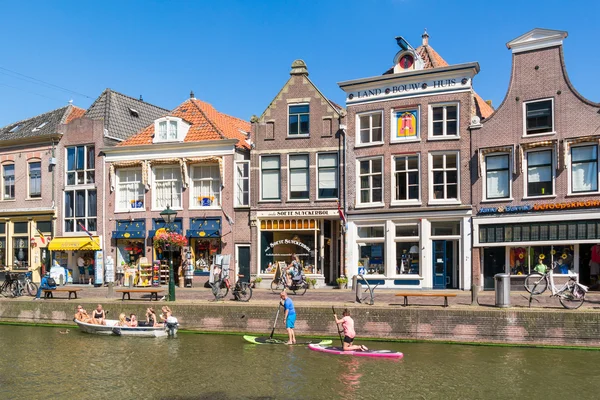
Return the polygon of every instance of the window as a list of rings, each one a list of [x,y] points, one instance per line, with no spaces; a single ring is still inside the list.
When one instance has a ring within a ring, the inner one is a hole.
[[[399,142],[418,139],[420,135],[420,122],[419,120],[420,108],[414,108],[416,109],[396,110],[392,110],[392,117],[391,142]]]
[[[432,191],[434,200],[458,200],[458,153],[446,153],[444,154],[431,154],[431,163],[432,183],[433,189]]]
[[[261,200],[280,200],[280,158],[279,156],[263,156],[261,159]]]
[[[15,198],[15,168],[14,164],[8,164],[3,166],[3,184],[4,190],[3,199],[8,200]]]
[[[393,158],[394,172],[394,201],[409,201],[411,200],[418,201],[420,196],[419,183],[420,179],[419,164],[419,155],[412,155],[410,156],[397,156]]]
[[[289,130],[288,134],[291,136],[300,135],[309,135],[309,104],[303,105],[289,105]]]
[[[501,199],[510,197],[510,192],[509,155],[505,154],[500,155],[489,155],[485,157],[486,174],[486,178],[485,182],[486,186],[486,199]]]
[[[117,174],[118,180],[116,194],[116,210],[137,210],[144,211],[144,187],[142,183],[142,169],[118,169]]]
[[[395,242],[396,252],[396,274],[420,274],[420,270],[419,263],[420,259],[419,228],[418,224],[400,224],[396,226]]]
[[[542,150],[540,151],[529,151],[527,154],[527,196],[538,196],[553,195],[552,150]]]
[[[432,137],[458,137],[458,104],[451,104],[453,105],[431,106],[432,123],[431,128]]]
[[[29,197],[34,198],[41,197],[41,162],[30,162],[29,165]]]
[[[318,199],[334,199],[338,198],[338,154],[334,153],[328,154],[318,154]]]
[[[198,207],[221,207],[221,182],[219,164],[211,163],[213,164],[199,165],[193,166],[191,171],[192,189],[193,200],[189,203],[193,206]]]
[[[153,209],[162,210],[169,206],[172,208],[182,208],[182,197],[181,170],[179,165],[171,165],[173,166],[155,167],[154,174]]]
[[[359,170],[360,192],[358,200],[359,204],[380,203],[383,201],[382,196],[383,177],[382,158],[375,158],[377,159],[359,160]]]
[[[589,145],[587,146],[583,146],[571,147],[571,189],[572,193],[576,193],[598,191],[598,145]]]
[[[74,185],[93,184],[95,181],[95,149],[93,145],[89,145],[85,146],[67,147],[67,185]]]
[[[235,206],[249,206],[249,176],[250,165],[249,161],[237,161],[236,164],[236,198]]]
[[[64,232],[84,232],[82,226],[91,231],[97,231],[97,195],[95,189],[85,189],[81,190],[66,190],[65,192]]]
[[[289,182],[290,200],[304,200],[309,199],[309,155],[289,155]]]
[[[359,144],[381,143],[383,141],[382,136],[382,118],[383,114],[380,110],[380,112],[361,114],[357,115],[359,128],[358,143]]]
[[[549,132],[553,132],[553,100],[544,100],[529,103],[525,103],[526,117],[526,134],[529,135]]]
[[[154,133],[153,143],[170,142],[183,142],[189,130],[190,126],[180,118],[171,116],[166,117],[154,121]]]
[[[384,226],[359,226],[357,229],[357,240],[359,259],[359,273],[368,274],[385,274],[385,231]]]

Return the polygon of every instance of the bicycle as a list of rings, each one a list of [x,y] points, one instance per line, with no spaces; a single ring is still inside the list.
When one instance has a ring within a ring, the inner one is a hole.
[[[38,285],[32,281],[32,273],[33,272],[29,271],[24,274],[23,288],[24,287],[29,295],[30,296],[36,296],[38,289]]]
[[[309,285],[305,278],[305,275],[302,273],[293,277],[292,280],[292,284],[289,286],[285,278],[288,270],[284,269],[281,272],[281,276],[273,279],[270,286],[273,293],[279,293],[284,290],[287,289],[291,290],[294,294],[298,294],[304,295],[308,289]]]
[[[0,288],[0,294],[1,294],[6,297],[14,297],[12,286],[14,281],[18,276],[6,270],[5,273],[5,279]]]
[[[569,279],[565,284],[558,288],[554,285],[553,268],[548,268],[544,274],[537,272],[530,273],[525,279],[524,287],[530,293],[529,304],[531,307],[532,296],[544,293],[550,285],[551,291],[551,297],[558,297],[562,306],[568,309],[577,309],[583,304],[588,288],[576,281],[577,274],[573,275],[569,274]]]
[[[247,302],[251,299],[252,295],[252,289],[250,283],[241,280],[245,275],[238,274],[238,279],[235,285],[232,290],[233,295],[235,300]],[[221,280],[221,277],[213,283],[210,283],[215,300],[220,300],[226,297],[228,293],[231,286],[228,275],[225,275]]]

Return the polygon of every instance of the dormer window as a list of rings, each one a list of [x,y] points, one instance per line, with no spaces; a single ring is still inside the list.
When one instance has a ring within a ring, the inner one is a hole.
[[[179,118],[170,117],[167,119],[163,119],[155,121],[155,132],[154,143],[161,142],[183,142],[187,133],[189,129],[189,125]]]

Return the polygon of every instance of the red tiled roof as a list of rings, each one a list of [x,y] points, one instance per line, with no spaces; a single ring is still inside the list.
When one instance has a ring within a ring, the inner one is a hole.
[[[217,111],[213,106],[205,102],[195,99],[188,99],[167,115],[177,117],[182,119],[191,125],[184,142],[195,142],[211,140],[234,139],[238,139],[237,147],[246,148],[251,148],[246,141],[247,137],[245,132],[250,132],[250,123]],[[118,145],[121,146],[130,146],[152,144],[154,132],[154,124],[152,124],[141,131]]]
[[[86,110],[76,106],[72,106],[71,110],[65,121],[65,124],[67,124],[74,120],[79,118],[83,116],[86,111]]]
[[[478,109],[478,114],[483,118],[488,118],[494,111],[494,109],[476,93],[474,91],[474,96],[476,104],[476,106]]]

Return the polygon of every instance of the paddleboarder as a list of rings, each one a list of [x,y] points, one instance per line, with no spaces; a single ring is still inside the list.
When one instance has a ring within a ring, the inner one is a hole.
[[[336,324],[341,324],[343,329],[344,336],[343,341],[343,351],[366,351],[369,349],[363,345],[353,345],[353,342],[356,335],[354,328],[354,321],[351,317],[348,309],[344,309],[342,319],[338,319],[336,314],[334,313]]]
[[[284,307],[285,313],[284,315],[286,323],[286,329],[288,333],[288,342],[285,344],[296,344],[296,340],[294,331],[296,318],[296,314],[293,302],[288,296],[286,292],[284,291],[280,292],[281,303]]]

